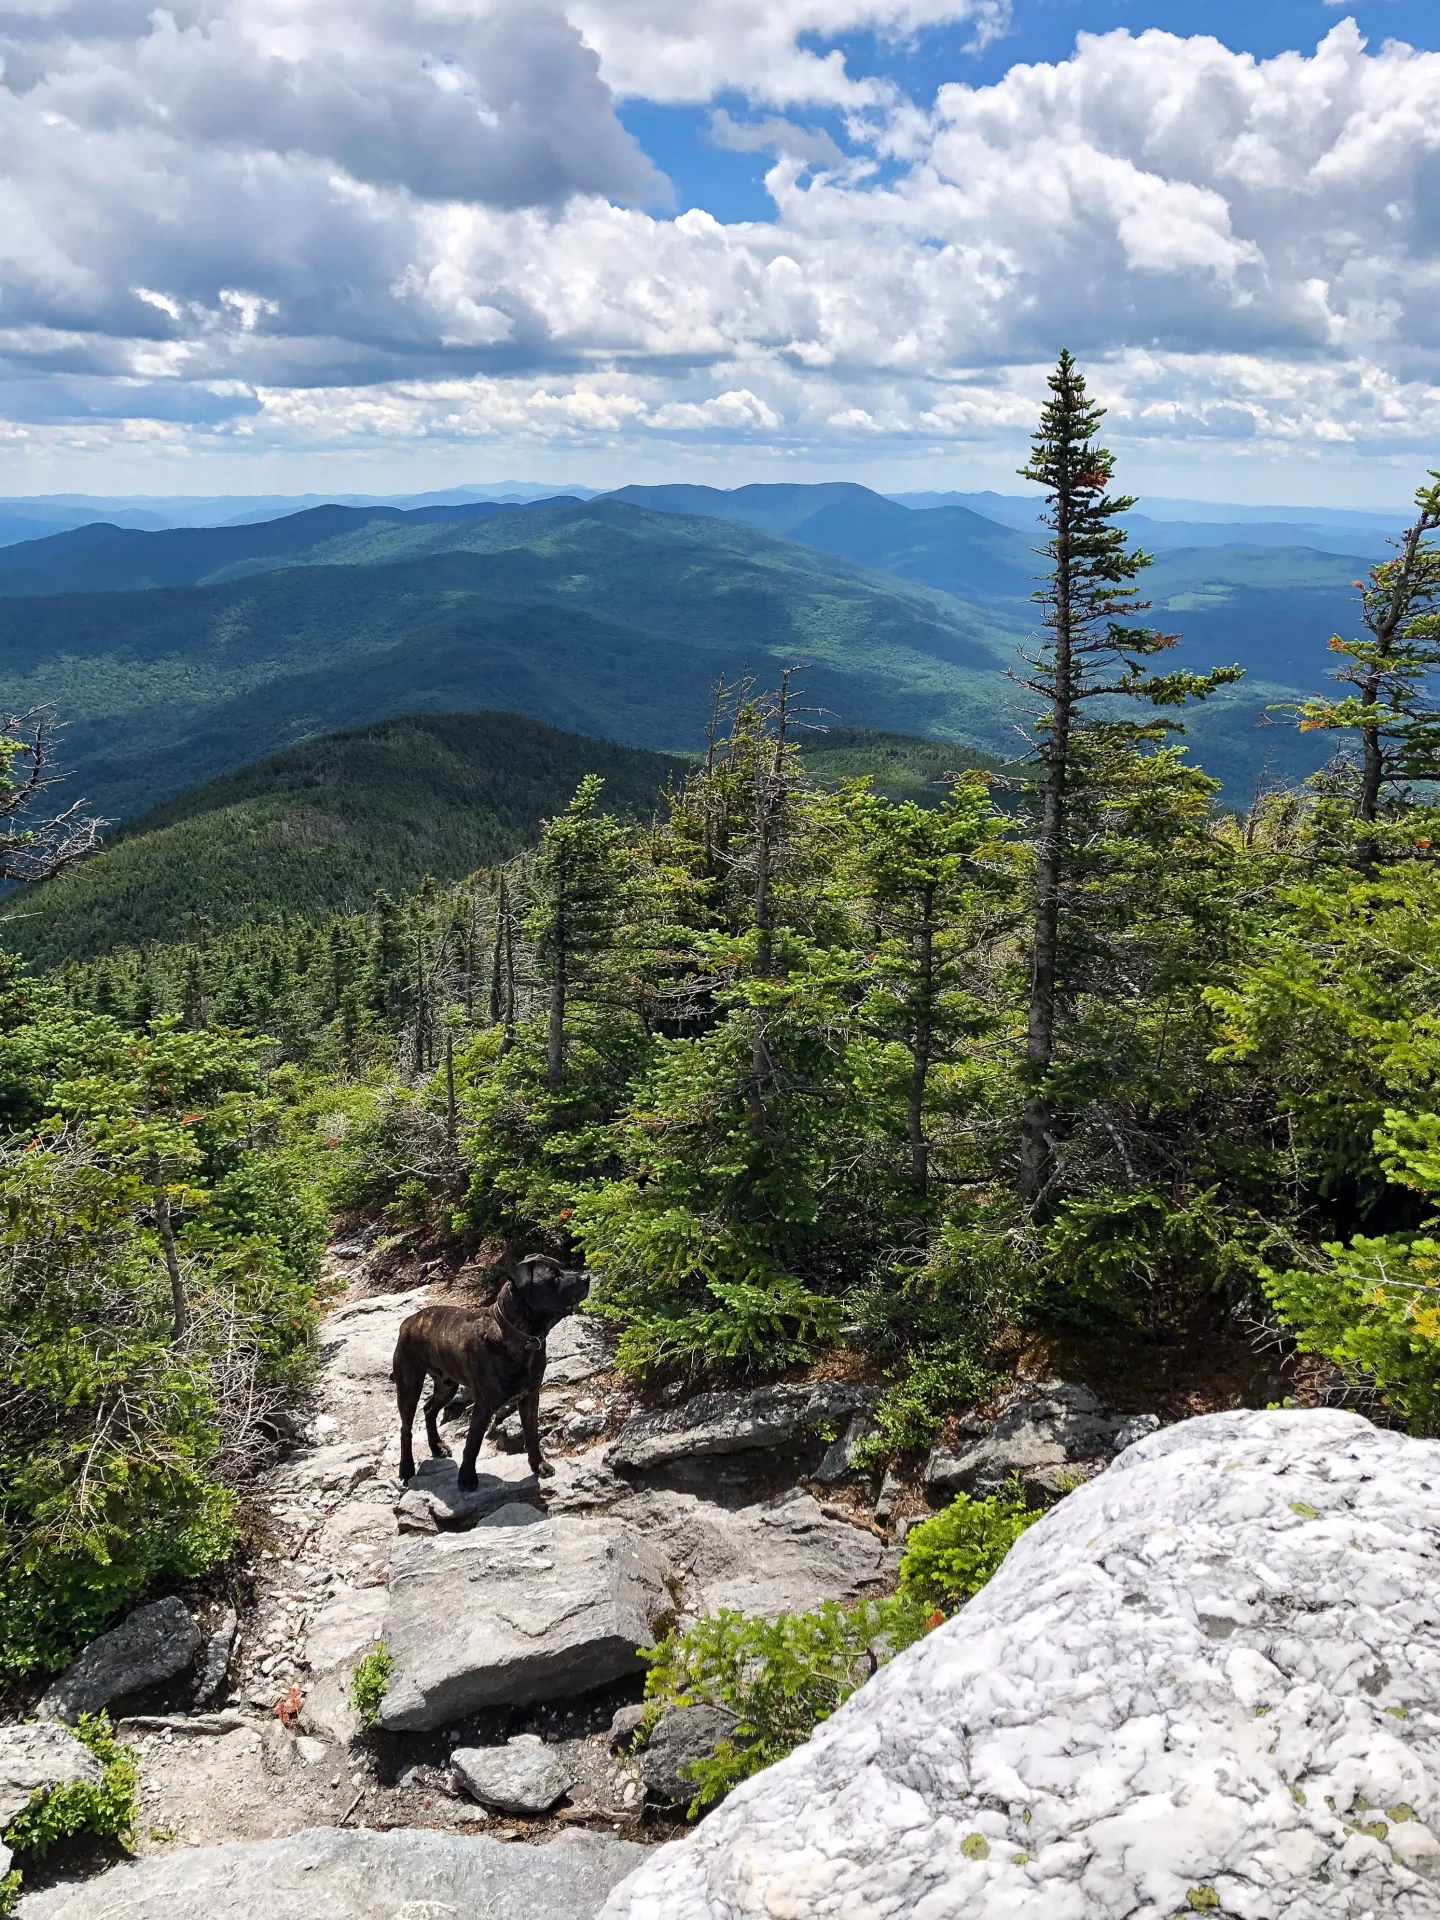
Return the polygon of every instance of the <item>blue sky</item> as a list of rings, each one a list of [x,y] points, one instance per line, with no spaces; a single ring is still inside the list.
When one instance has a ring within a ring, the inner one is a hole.
[[[1009,486],[1056,351],[1068,344],[1087,367],[1127,480],[1142,490],[1197,498],[1399,507],[1440,454],[1440,9],[1435,0],[1150,0],[459,0],[105,0],[54,0],[44,8],[0,2],[0,433],[5,493],[392,490],[491,480],[856,478],[886,489]]]
[[[1019,62],[1064,62],[1073,52],[1077,34],[1156,28],[1181,36],[1211,35],[1232,50],[1266,59],[1290,49],[1310,51],[1342,15],[1351,16],[1374,43],[1399,38],[1418,48],[1440,50],[1440,0],[1360,0],[1341,9],[1317,0],[1098,0],[1015,0],[1010,27],[978,48],[972,23],[935,26],[901,38],[864,30],[808,42],[818,49],[839,49],[851,74],[880,76],[897,83],[914,101],[930,107],[940,86],[956,80],[976,87],[992,85]],[[665,105],[634,99],[621,105],[621,118],[674,185],[674,208],[702,207],[724,221],[770,219],[774,207],[764,187],[765,156],[722,149],[709,134],[713,103],[736,115],[744,113],[745,95],[731,92],[706,105]],[[810,120],[843,140],[840,115],[817,113]]]

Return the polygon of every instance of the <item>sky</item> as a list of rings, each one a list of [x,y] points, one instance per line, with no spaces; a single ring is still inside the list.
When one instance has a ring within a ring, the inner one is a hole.
[[[1014,476],[1059,348],[1081,358],[1130,490],[1207,499],[1397,509],[1440,456],[1440,4],[1431,0],[379,0],[0,0],[0,494],[399,491],[512,478],[561,483],[855,479],[886,490],[1021,488]]]

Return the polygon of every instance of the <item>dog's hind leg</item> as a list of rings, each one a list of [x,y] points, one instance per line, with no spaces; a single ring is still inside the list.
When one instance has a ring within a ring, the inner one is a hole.
[[[449,1458],[452,1450],[441,1440],[438,1428],[439,1419],[458,1391],[458,1381],[437,1376],[434,1389],[425,1403],[424,1416],[427,1436],[432,1457]]]
[[[425,1382],[427,1368],[421,1359],[405,1351],[403,1346],[397,1345],[393,1370],[401,1432],[399,1475],[402,1482],[408,1482],[415,1474],[412,1440],[414,1418]]]

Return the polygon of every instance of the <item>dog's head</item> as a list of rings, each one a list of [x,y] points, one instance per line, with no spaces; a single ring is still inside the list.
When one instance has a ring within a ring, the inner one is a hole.
[[[543,1255],[531,1255],[520,1261],[509,1272],[509,1282],[514,1298],[537,1335],[541,1336],[583,1302],[590,1290],[590,1277],[582,1271],[567,1269],[556,1259]]]

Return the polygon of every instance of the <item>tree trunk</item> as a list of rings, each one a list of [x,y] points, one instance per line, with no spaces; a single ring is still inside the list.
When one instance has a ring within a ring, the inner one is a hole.
[[[489,1019],[491,1025],[501,1024],[503,1012],[505,929],[507,914],[507,896],[505,875],[502,870],[498,877],[497,903],[489,987]]]
[[[1030,1088],[1022,1114],[1019,1184],[1021,1201],[1033,1208],[1040,1202],[1053,1170],[1053,1114],[1042,1084],[1054,1060],[1061,891],[1064,874],[1064,844],[1070,727],[1073,705],[1069,500],[1063,491],[1057,497],[1056,532],[1056,601],[1054,690],[1049,718],[1040,830],[1036,845],[1036,884],[1031,988],[1027,1016],[1026,1067]]]
[[[172,1300],[172,1342],[177,1343],[185,1337],[189,1326],[188,1300],[175,1242],[168,1195],[160,1178],[158,1163],[151,1165],[156,1222],[170,1284]]]
[[[919,1196],[924,1200],[928,1191],[928,1145],[924,1129],[924,1101],[933,1044],[934,1016],[934,913],[935,887],[929,885],[922,894],[922,918],[919,939],[918,970],[920,989],[920,1000],[913,1041],[911,1081],[907,1106],[907,1126],[910,1150],[911,1178]]]
[[[547,1052],[547,1083],[553,1090],[561,1085],[564,1068],[565,1024],[567,984],[568,938],[566,876],[561,863],[557,872],[552,933]]]
[[[445,1041],[446,1101],[446,1120],[447,1142],[452,1152],[456,1151],[458,1139],[458,1123],[453,1056],[453,1035],[447,1030]]]

